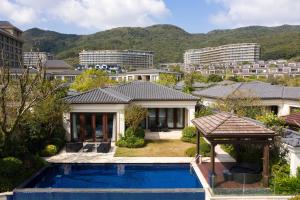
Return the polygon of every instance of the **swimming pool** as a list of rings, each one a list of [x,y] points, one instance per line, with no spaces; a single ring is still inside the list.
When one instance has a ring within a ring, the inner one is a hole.
[[[38,173],[36,176],[26,182],[14,191],[14,200],[41,199],[70,199],[75,200],[99,198],[112,199],[155,199],[159,198],[176,200],[174,199],[201,199],[204,194],[201,183],[195,173],[189,164],[52,164]]]

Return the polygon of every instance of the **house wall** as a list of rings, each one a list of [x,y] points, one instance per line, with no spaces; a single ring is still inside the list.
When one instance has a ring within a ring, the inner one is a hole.
[[[300,147],[293,147],[289,145],[286,147],[288,148],[290,164],[290,172],[292,176],[296,176],[297,174],[297,168],[300,167]]]
[[[285,116],[290,114],[290,108],[293,107],[299,107],[300,109],[300,101],[294,100],[273,99],[267,100],[262,100],[261,98],[260,102],[261,102],[260,106],[278,106],[278,116]],[[217,101],[217,100],[212,98],[202,98],[203,105],[211,107],[218,102]]]
[[[125,109],[129,104],[74,104],[70,106],[71,112],[75,113],[79,113],[83,112],[92,113],[103,112],[116,113],[116,132],[114,138],[116,138],[119,134],[124,135],[125,131]],[[194,119],[195,108],[197,101],[135,101],[134,103],[142,106],[146,108],[185,108],[185,125],[192,126],[191,120]],[[64,113],[64,126],[67,132],[67,141],[71,141],[70,120],[70,113]]]

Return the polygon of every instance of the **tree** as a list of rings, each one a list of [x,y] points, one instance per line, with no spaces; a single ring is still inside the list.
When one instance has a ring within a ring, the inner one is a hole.
[[[192,74],[190,73],[186,74],[185,73],[184,80],[184,85],[183,92],[190,93],[193,91],[193,87],[194,79]]]
[[[41,102],[43,101],[56,92],[60,88],[59,84],[51,82],[46,79],[46,75],[45,71],[39,63],[38,68],[39,70],[32,74],[29,69],[21,68],[22,74],[12,74],[10,68],[5,65],[5,62],[2,62],[0,68],[0,133],[0,141],[4,142],[4,141],[14,133],[19,123],[25,115]],[[4,58],[2,55],[2,61]],[[14,75],[14,80],[12,77]],[[51,85],[51,87],[47,86]]]
[[[181,67],[178,65],[171,65],[169,68],[171,71],[181,73],[182,71],[181,72]]]
[[[79,91],[85,91],[96,88],[101,87],[108,86],[106,85],[114,84],[114,80],[113,82],[108,76],[107,73],[101,70],[94,69],[90,69],[83,72],[83,73],[76,77],[75,81],[74,82],[71,86],[72,89]]]
[[[130,104],[125,110],[125,121],[126,125],[132,128],[133,128],[134,131],[138,128],[140,124],[147,116],[147,109],[141,106],[133,104]]]
[[[241,116],[249,117],[255,119],[256,115],[260,115],[264,112],[264,108],[260,107],[260,98],[256,97],[253,91],[248,90],[240,91],[242,90],[238,90],[224,99],[219,99],[215,105],[215,108],[227,112],[233,112],[238,115]]]
[[[170,87],[175,86],[175,85],[177,82],[176,76],[173,74],[165,73],[161,73],[159,76],[159,78],[158,83],[162,85]]]
[[[223,80],[221,76],[214,74],[210,74],[207,78],[207,82],[219,82]]]

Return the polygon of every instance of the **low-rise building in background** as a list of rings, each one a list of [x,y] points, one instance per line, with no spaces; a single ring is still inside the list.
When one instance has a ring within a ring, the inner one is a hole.
[[[27,67],[35,67],[35,68],[39,66],[44,65],[48,60],[52,60],[54,59],[54,55],[48,52],[35,52],[31,51],[29,52],[24,52],[23,55],[24,66]]]

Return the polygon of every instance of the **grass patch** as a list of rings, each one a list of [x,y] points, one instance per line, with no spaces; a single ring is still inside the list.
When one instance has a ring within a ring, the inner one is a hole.
[[[117,157],[186,157],[185,152],[187,149],[195,146],[195,144],[184,142],[180,140],[145,140],[146,143],[145,147],[141,148],[135,148],[117,147],[116,152],[114,156]]]

